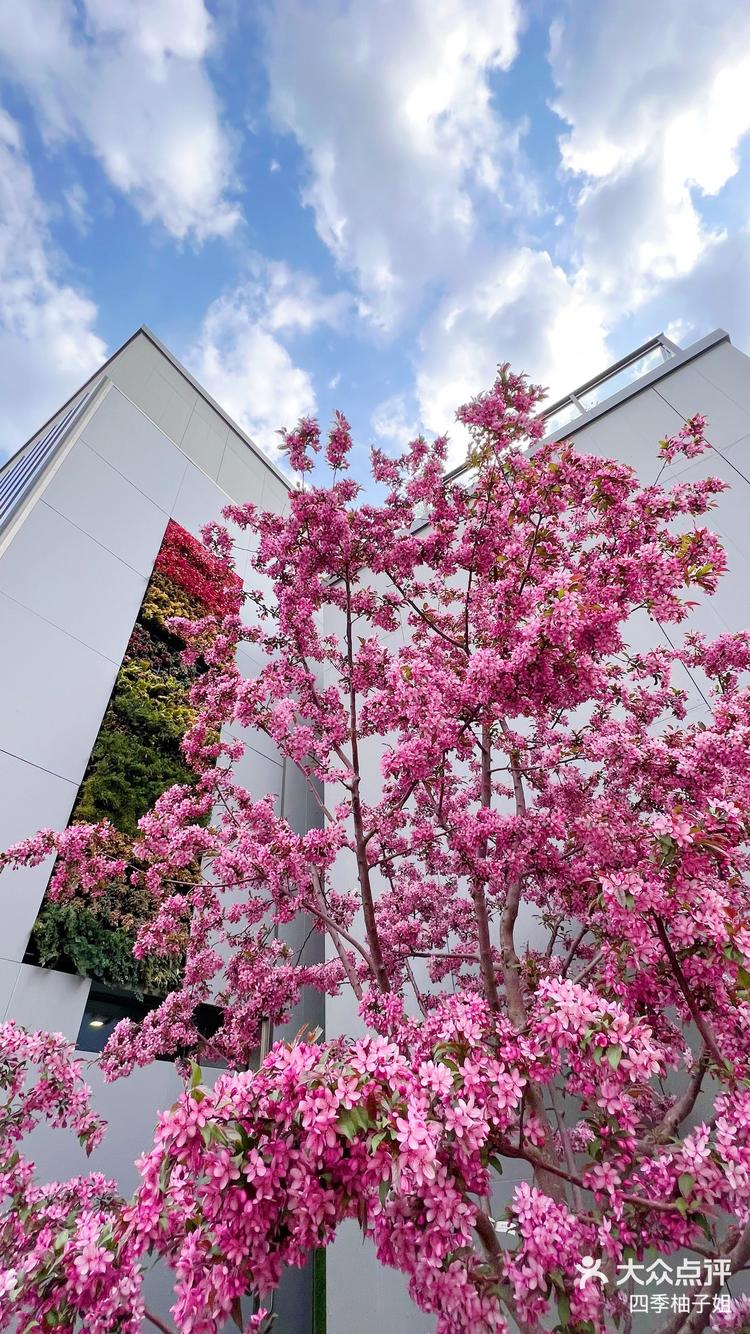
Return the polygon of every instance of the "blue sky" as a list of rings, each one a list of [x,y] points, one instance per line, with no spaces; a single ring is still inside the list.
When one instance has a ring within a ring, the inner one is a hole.
[[[452,432],[454,462],[464,447],[452,417],[456,406],[491,381],[496,362],[508,360],[560,395],[660,329],[685,344],[720,324],[750,352],[750,8],[741,0],[710,7],[692,0],[570,0],[266,0],[0,0],[0,456],[11,451],[142,322],[150,326],[264,449],[275,452],[278,428],[313,410],[326,419],[336,405],[350,416],[362,449],[373,441],[393,450],[416,430]]]

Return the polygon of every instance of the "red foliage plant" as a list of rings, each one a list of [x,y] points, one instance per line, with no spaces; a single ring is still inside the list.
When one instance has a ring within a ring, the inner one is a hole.
[[[242,582],[238,575],[227,567],[226,563],[207,551],[204,545],[173,520],[170,520],[155,565],[155,569],[171,578],[178,586],[191,595],[200,599],[211,613],[221,617],[238,612],[242,602]]]

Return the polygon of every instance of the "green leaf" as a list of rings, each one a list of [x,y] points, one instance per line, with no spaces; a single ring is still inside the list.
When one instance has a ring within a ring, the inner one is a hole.
[[[337,1125],[340,1134],[350,1142],[357,1133],[369,1127],[374,1124],[365,1106],[358,1106],[353,1108],[345,1110],[338,1118]]]
[[[689,1173],[683,1173],[678,1180],[678,1185],[681,1195],[686,1198],[691,1194],[695,1181],[693,1175]]]
[[[162,1193],[166,1193],[170,1180],[172,1168],[172,1161],[169,1157],[164,1157],[161,1164],[159,1174],[159,1188]]]
[[[457,1052],[457,1047],[455,1042],[444,1041],[436,1045],[433,1054],[434,1061],[444,1061],[447,1055],[455,1059]]]
[[[570,1321],[570,1302],[566,1293],[559,1293],[557,1297],[557,1306],[560,1322],[563,1328],[567,1328]]]
[[[692,1221],[698,1225],[701,1229],[709,1242],[713,1244],[713,1237],[710,1222],[707,1216],[702,1213],[697,1213],[692,1215]]]
[[[613,1070],[617,1070],[622,1057],[622,1047],[618,1044],[610,1046],[607,1050],[607,1058],[609,1063]]]

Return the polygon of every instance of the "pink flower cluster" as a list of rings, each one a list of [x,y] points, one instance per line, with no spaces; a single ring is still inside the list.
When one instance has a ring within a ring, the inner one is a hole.
[[[0,1025],[0,1084],[5,1099],[0,1108],[0,1328],[47,1328],[72,1329],[79,1319],[95,1334],[106,1334],[115,1329],[134,1334],[140,1329],[142,1310],[140,1268],[135,1248],[122,1240],[121,1205],[115,1185],[97,1173],[60,1184],[36,1185],[33,1164],[21,1155],[18,1145],[41,1122],[72,1131],[89,1154],[103,1137],[103,1122],[91,1111],[89,1090],[69,1044],[59,1035],[27,1032],[10,1021]]]
[[[328,1244],[342,1218],[355,1217],[373,1239],[382,1261],[407,1270],[417,1304],[437,1314],[440,1334],[457,1334],[482,1319],[490,1329],[505,1329],[496,1301],[485,1289],[478,1263],[467,1268],[445,1262],[456,1250],[470,1246],[478,1207],[472,1197],[487,1192],[487,1140],[512,1119],[523,1089],[518,1073],[457,1033],[446,1004],[442,1029],[445,1040],[432,1054],[421,1036],[421,1061],[383,1038],[319,1047],[302,1043],[275,1049],[257,1074],[226,1075],[210,1091],[195,1074],[190,1090],[160,1122],[153,1151],[141,1163],[143,1183],[132,1210],[132,1222],[143,1244],[163,1248],[176,1274],[175,1322],[191,1334],[213,1334],[240,1294],[275,1287],[284,1264],[304,1265],[312,1248]]]

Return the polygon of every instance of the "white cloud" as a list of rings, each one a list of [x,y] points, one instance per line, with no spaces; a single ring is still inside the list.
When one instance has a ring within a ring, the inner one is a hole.
[[[416,412],[410,408],[405,395],[395,395],[379,403],[372,415],[372,427],[377,437],[382,441],[389,442],[400,448],[404,447],[420,434],[420,426]]]
[[[85,0],[87,15],[92,26],[98,31],[122,36],[166,77],[167,71],[166,63],[169,56],[199,61],[206,55],[213,41],[211,18],[202,0],[101,0]]]
[[[504,167],[513,161],[518,139],[501,121],[492,104],[490,75],[509,66],[516,53],[521,18],[518,0],[387,0],[375,5],[366,0],[320,0],[312,7],[300,0],[278,0],[268,26],[271,109],[280,127],[293,133],[306,152],[310,179],[303,198],[313,209],[317,231],[340,265],[355,272],[363,297],[362,312],[389,326],[427,283],[445,280],[469,251],[476,231],[476,195],[499,202]]]
[[[668,168],[712,194],[736,168],[734,156],[737,141],[750,125],[750,114],[745,96],[750,14],[741,0],[710,9],[696,0],[665,0],[657,7],[648,0],[633,0],[627,5],[568,5],[566,15],[551,24],[550,60],[558,88],[554,108],[570,125],[560,145],[568,169],[595,177],[608,176],[651,151],[656,143],[668,143]]]
[[[678,277],[665,286],[657,301],[645,308],[654,328],[659,322],[660,309],[674,312],[675,318],[671,324],[667,322],[665,333],[683,347],[718,326],[729,331],[733,342],[746,352],[750,352],[750,225],[720,239],[706,248],[695,267],[688,275]]]
[[[112,184],[130,198],[145,221],[159,220],[174,238],[200,240],[231,231],[241,216],[231,198],[231,150],[204,61],[214,41],[211,21],[203,0],[84,0],[81,24],[73,0],[24,0],[23,5],[0,5],[0,55],[9,76],[21,85],[37,110],[43,134],[50,144],[72,138],[96,156]]]
[[[568,6],[566,15],[551,25],[550,61],[558,89],[553,106],[569,127],[559,140],[564,168],[579,182],[574,235],[578,261],[589,286],[610,300],[613,319],[640,306],[663,284],[692,272],[704,253],[722,238],[719,230],[706,224],[700,212],[701,198],[717,194],[738,169],[738,146],[750,127],[750,9],[740,2],[708,7],[694,0],[666,0],[655,6],[648,0],[635,0],[627,5]]]
[[[322,292],[315,277],[308,273],[293,270],[284,262],[266,261],[256,258],[249,261],[252,280],[250,287],[254,294],[253,301],[262,305],[263,318],[273,332],[306,333],[321,324],[336,328],[343,325],[353,305],[352,296],[344,292],[327,295]]]
[[[271,456],[279,451],[279,428],[293,426],[301,416],[316,412],[316,398],[311,373],[297,366],[278,335],[307,334],[318,326],[340,327],[352,302],[346,294],[324,295],[313,278],[307,274],[291,270],[285,263],[268,263],[256,258],[251,262],[249,280],[215,300],[206,313],[198,339],[185,359],[195,375],[240,425]]]
[[[504,126],[491,97],[491,79],[513,63],[522,26],[519,5],[484,0],[382,0],[322,0],[312,9],[300,0],[276,0],[268,31],[271,108],[279,126],[293,133],[305,152],[309,173],[304,199],[313,210],[317,230],[339,265],[353,273],[360,292],[359,313],[391,329],[407,313],[422,325],[415,362],[418,414],[399,396],[378,405],[372,423],[383,439],[402,440],[419,424],[436,432],[451,429],[454,461],[460,459],[466,440],[452,418],[457,405],[492,381],[497,361],[507,360],[548,386],[552,399],[606,366],[620,350],[616,333],[636,311],[656,329],[678,318],[683,330],[724,322],[718,293],[744,329],[749,318],[740,314],[744,279],[731,288],[730,266],[749,250],[728,236],[704,204],[736,174],[743,137],[750,128],[750,10],[738,0],[712,10],[696,0],[640,0],[614,6],[561,0],[561,16],[551,26],[550,59],[560,131],[561,174],[570,209],[549,209],[550,251],[530,237],[527,215],[536,200],[522,171],[518,135]]]
[[[59,276],[60,263],[48,240],[47,222],[21,143],[19,128],[4,111],[0,111],[0,456],[13,453],[107,357],[107,349],[95,331],[96,304]]]
[[[417,385],[421,421],[427,429],[438,434],[448,431],[451,438],[450,463],[462,462],[468,441],[466,432],[453,420],[456,408],[492,383],[498,363],[511,361],[516,371],[526,370],[532,380],[548,388],[550,401],[572,389],[585,375],[604,368],[610,359],[600,308],[554,264],[547,253],[523,247],[481,264],[463,286],[459,285],[440,304],[422,333]]]
[[[568,126],[559,138],[563,175],[572,188],[573,217],[568,236],[558,240],[567,267],[554,263],[545,251],[519,244],[520,228],[507,235],[489,260],[480,260],[478,244],[422,330],[417,386],[422,422],[436,432],[450,427],[455,406],[491,382],[497,362],[508,359],[549,388],[552,400],[607,365],[614,353],[610,342],[622,320],[637,310],[653,330],[678,319],[683,339],[728,321],[740,340],[750,337],[750,232],[731,237],[702,216],[701,201],[719,192],[738,169],[740,143],[750,127],[750,9],[736,2],[711,10],[694,0],[637,0],[627,5],[568,4],[551,28],[550,61],[557,88],[554,107]],[[453,461],[459,461],[466,444],[464,431],[453,425]]]
[[[661,284],[676,276],[690,271],[713,236],[711,230],[705,227],[695,206],[687,183],[670,182],[664,170],[663,157],[656,153],[645,156],[609,178],[585,185],[579,195],[574,233],[580,247],[580,265],[588,286],[611,300],[618,316],[636,308]]]
[[[37,194],[32,174],[25,157],[18,127],[8,115],[0,109],[0,455],[14,452],[106,358],[107,348],[95,331],[97,309],[93,302],[59,275],[60,263],[52,248],[47,231],[45,211]]]
[[[63,197],[76,230],[83,236],[89,231],[92,221],[92,216],[89,209],[87,193],[80,183],[75,183],[64,191]]]

